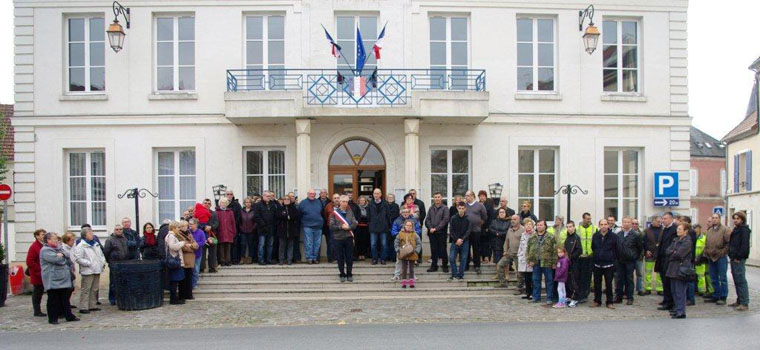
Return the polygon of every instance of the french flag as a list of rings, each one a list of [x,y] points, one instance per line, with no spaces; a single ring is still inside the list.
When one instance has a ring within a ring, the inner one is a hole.
[[[387,24],[387,23],[385,24],[383,28],[378,37],[373,47],[376,59],[379,60],[381,57],[380,52],[383,46],[384,37],[385,35],[385,31]]]
[[[335,42],[329,33],[323,25],[323,27],[327,40],[330,42],[331,46],[331,53],[334,57],[339,58],[341,57],[341,46],[336,43]]]

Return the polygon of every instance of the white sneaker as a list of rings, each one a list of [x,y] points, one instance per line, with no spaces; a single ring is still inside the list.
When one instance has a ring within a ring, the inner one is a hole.
[[[574,300],[571,300],[568,304],[567,306],[571,308],[572,308],[576,307],[578,302]]]

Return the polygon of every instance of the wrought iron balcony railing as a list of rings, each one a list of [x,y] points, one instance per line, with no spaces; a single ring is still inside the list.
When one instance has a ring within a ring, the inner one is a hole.
[[[350,71],[346,72],[330,69],[227,69],[227,92],[250,91],[303,91],[306,104],[328,106],[388,106],[405,105],[409,103],[410,91],[417,90],[486,91],[486,77],[485,70],[462,69],[378,69],[355,76]]]

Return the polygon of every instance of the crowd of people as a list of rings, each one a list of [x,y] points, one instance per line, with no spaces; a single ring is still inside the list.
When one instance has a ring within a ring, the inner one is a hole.
[[[319,265],[324,236],[327,263],[337,262],[339,282],[353,282],[352,261],[370,259],[372,265],[396,262],[392,280],[401,282],[401,288],[415,288],[415,267],[423,263],[422,236],[426,228],[431,248],[428,272],[442,271],[450,274],[449,280],[462,280],[471,267],[479,276],[482,264],[495,264],[500,288],[507,288],[512,271],[517,274],[516,295],[535,303],[542,303],[542,292],[545,307],[574,307],[587,301],[593,288],[592,308],[602,306],[602,296],[608,309],[626,300],[627,305],[634,304],[634,294],[641,296],[656,293],[663,298],[659,309],[670,311],[673,318],[685,318],[685,306],[695,304],[696,294],[704,297],[705,302],[725,305],[728,296],[727,269],[729,262],[738,300],[730,305],[740,312],[748,309],[749,299],[744,267],[749,254],[749,229],[744,211],[732,214],[733,227],[731,231],[721,223],[721,217],[716,214],[708,218],[707,229],[691,224],[691,219],[668,212],[651,218],[648,227],[642,228],[636,218],[623,218],[619,227],[613,215],[594,224],[589,213],[584,213],[580,224],[557,215],[551,223],[532,215],[530,202],[522,202],[518,212],[508,207],[506,196],[496,203],[483,191],[457,196],[449,208],[441,193],[435,193],[429,209],[412,189],[398,205],[394,196],[375,188],[371,198],[334,194],[310,189],[301,201],[292,192],[278,199],[272,191],[244,198],[242,205],[231,190],[214,202],[208,198],[190,207],[176,220],[166,220],[157,228],[151,223],[144,224],[141,234],[134,230],[130,218],[123,218],[103,244],[88,224],[82,225],[78,239],[71,231],[60,237],[56,233],[38,229],[27,256],[28,271],[34,288],[32,300],[35,316],[47,316],[50,323],[57,324],[60,317],[76,322],[70,301],[78,271],[80,283],[79,314],[99,311],[99,282],[106,265],[137,259],[163,261],[171,304],[182,304],[192,299],[200,274],[218,272],[220,268],[238,264],[281,265],[299,262]],[[117,302],[112,268],[108,298],[111,306]],[[41,299],[47,293],[47,313],[42,312]],[[303,258],[299,247],[303,240]]]

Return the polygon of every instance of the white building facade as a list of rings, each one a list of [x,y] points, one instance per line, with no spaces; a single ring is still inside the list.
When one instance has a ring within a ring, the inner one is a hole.
[[[130,187],[147,188],[160,197],[140,199],[141,223],[177,217],[190,204],[212,195],[212,185],[224,184],[240,197],[270,188],[280,195],[294,190],[303,195],[311,187],[363,195],[375,187],[398,195],[415,187],[426,202],[438,190],[451,202],[454,195],[502,183],[512,209],[527,199],[538,217],[551,219],[567,212],[566,196],[554,194],[561,185],[573,184],[589,192],[572,196],[572,220],[589,211],[595,220],[609,214],[644,218],[662,210],[653,206],[653,172],[680,171],[681,211],[689,211],[689,128],[687,79],[686,0],[596,1],[594,21],[602,33],[596,52],[586,54],[578,27],[578,13],[589,3],[571,0],[516,1],[313,1],[124,1],[132,15],[123,50],[111,51],[104,31],[113,18],[110,1],[15,0],[15,172],[16,246],[27,247],[35,228],[63,231],[87,222],[105,233],[124,216],[134,217],[134,201],[116,197]],[[355,66],[356,26],[361,32],[369,58],[359,80],[348,67]],[[321,24],[344,50],[340,60],[332,56]],[[372,46],[387,22],[380,61],[374,58]],[[27,249],[17,249],[12,257],[22,260]]]

